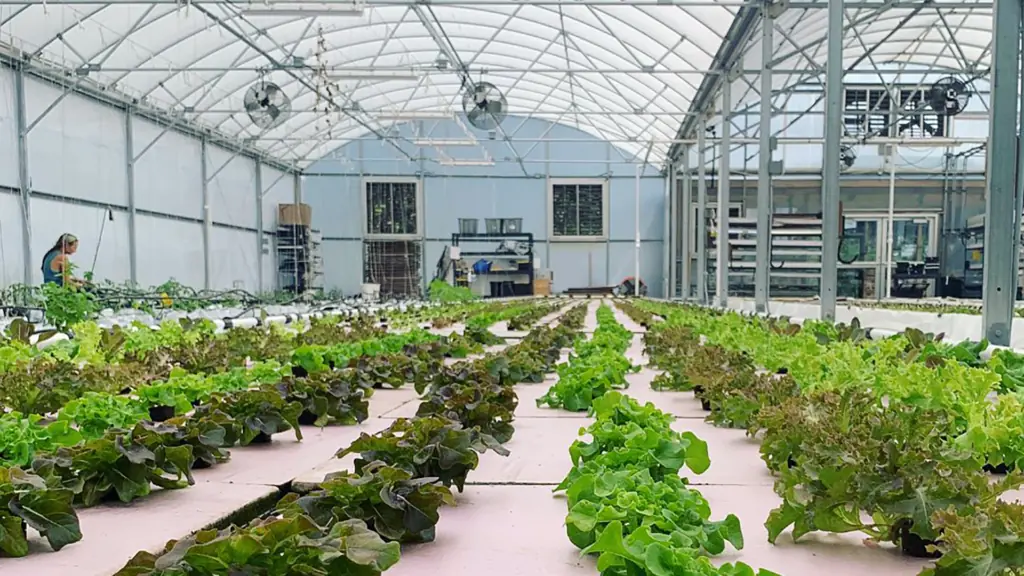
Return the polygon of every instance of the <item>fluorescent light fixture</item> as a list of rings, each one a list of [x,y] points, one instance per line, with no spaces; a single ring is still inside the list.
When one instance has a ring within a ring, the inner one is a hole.
[[[438,162],[443,166],[494,166],[495,162],[492,160],[474,160],[443,159]]]
[[[377,119],[383,121],[433,120],[454,120],[454,113],[449,111],[429,111],[407,112],[382,112],[372,115]]]
[[[313,17],[324,16],[329,17],[333,16],[340,17],[362,16],[364,12],[364,6],[356,4],[347,3],[328,6],[322,4],[303,7],[292,5],[282,5],[276,6],[269,4],[264,7],[249,7],[240,9],[240,13],[247,16],[298,16]]]
[[[328,72],[328,79],[332,81],[363,80],[419,80],[423,75],[410,71],[345,71],[340,70]]]
[[[411,142],[417,146],[475,146],[479,143],[475,140],[469,139],[431,139],[415,139]]]

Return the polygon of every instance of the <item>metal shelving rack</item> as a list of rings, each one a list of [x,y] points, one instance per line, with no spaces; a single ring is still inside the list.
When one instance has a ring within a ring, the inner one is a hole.
[[[279,285],[281,289],[298,294],[312,290],[317,291],[323,290],[323,261],[321,253],[322,233],[303,224],[278,225],[277,236],[277,246]]]
[[[821,276],[822,244],[822,219],[820,214],[776,214],[772,216],[771,239],[771,296],[800,296],[817,291]],[[752,295],[754,288],[754,276],[756,265],[756,247],[758,243],[756,218],[740,217],[729,219],[729,275],[730,293],[740,295]],[[708,255],[709,277],[715,277],[717,240],[714,236],[717,230],[716,222],[706,222],[710,243]]]

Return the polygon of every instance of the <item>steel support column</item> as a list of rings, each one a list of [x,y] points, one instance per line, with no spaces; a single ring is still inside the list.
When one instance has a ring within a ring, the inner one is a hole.
[[[132,286],[137,285],[137,238],[135,184],[134,171],[135,163],[134,140],[131,109],[125,109],[125,116],[126,177],[128,220],[129,279]]]
[[[296,172],[293,179],[293,202],[297,205],[302,203],[303,196],[302,185],[302,175]]]
[[[1018,230],[1014,230],[1016,209],[1017,115],[1020,66],[1018,62],[1021,37],[1021,0],[998,0],[993,11],[993,43],[992,50],[989,142],[987,148],[987,174],[985,237],[985,253],[983,273],[983,337],[996,345],[1009,345],[1015,295],[1017,264],[1016,242],[1006,240],[1020,234]]]
[[[210,208],[208,168],[208,147],[206,137],[201,140],[201,178],[202,186],[201,190],[203,222],[202,227],[203,262],[204,288],[211,289],[210,235],[210,230],[212,223],[212,217]]]
[[[720,158],[720,165],[717,195],[717,217],[718,231],[716,241],[716,305],[725,308],[728,304],[729,274],[729,204],[731,188],[730,167],[731,145],[731,119],[730,115],[732,103],[731,94],[731,79],[727,78],[722,86],[721,95],[721,105],[722,131],[719,154]]]
[[[29,161],[27,137],[28,133],[28,124],[26,116],[25,83],[24,72],[21,67],[14,69],[15,89],[15,118],[17,133],[17,141],[22,231],[23,282],[27,285],[33,284],[33,268],[31,244],[32,239],[31,228],[31,180],[29,172]]]
[[[256,235],[257,259],[257,294],[262,294],[264,290],[263,270],[264,266],[263,257],[264,226],[263,215],[263,198],[264,194],[262,182],[262,163],[258,158],[255,162],[255,193],[256,227],[257,231]]]
[[[839,245],[840,151],[842,132],[841,102],[843,90],[843,31],[844,9],[843,0],[828,0],[826,89],[825,140],[823,154],[822,200],[822,250],[820,292],[820,315],[823,320],[835,320],[838,252]]]
[[[768,313],[771,258],[772,230],[772,199],[770,165],[772,157],[771,142],[772,130],[771,126],[772,108],[772,75],[771,64],[774,54],[774,23],[769,11],[769,6],[765,5],[762,9],[762,33],[761,37],[762,67],[760,79],[759,168],[758,178],[756,235],[757,239],[755,259],[755,310],[760,313]]]
[[[707,190],[705,146],[706,120],[702,119],[697,127],[697,156],[698,214],[693,226],[696,232],[697,240],[697,296],[700,304],[708,304],[707,281]]]
[[[663,257],[663,290],[662,297],[668,299],[674,297],[676,292],[676,283],[674,273],[674,245],[672,241],[673,235],[673,217],[674,213],[672,207],[674,202],[676,174],[674,162],[668,161],[666,168],[665,194],[663,206],[664,218],[662,239]]]
[[[634,296],[640,296],[640,269],[641,247],[640,214],[640,191],[641,173],[645,164],[636,164],[635,169],[634,211]]]
[[[688,300],[691,296],[691,264],[690,255],[692,251],[691,242],[692,236],[690,232],[692,215],[692,190],[689,166],[689,160],[690,146],[683,147],[682,160],[682,191],[681,198],[677,199],[676,210],[681,216],[676,236],[682,240],[677,242],[680,256],[677,261],[682,268],[681,279],[681,297]]]

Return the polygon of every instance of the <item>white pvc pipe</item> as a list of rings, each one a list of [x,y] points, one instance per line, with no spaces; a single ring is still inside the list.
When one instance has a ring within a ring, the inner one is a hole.
[[[896,159],[898,151],[898,145],[895,144],[890,147],[890,163],[889,186],[887,230],[885,263],[886,267],[884,276],[885,278],[885,287],[884,292],[886,300],[891,297],[893,262],[894,205],[895,191]],[[880,293],[876,289],[876,294]]]

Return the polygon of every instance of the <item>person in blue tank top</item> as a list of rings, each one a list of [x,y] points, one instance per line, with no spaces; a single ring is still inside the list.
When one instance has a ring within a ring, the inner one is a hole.
[[[55,244],[44,256],[42,262],[43,283],[53,283],[59,286],[64,286],[65,284],[77,286],[83,283],[70,275],[69,257],[77,251],[78,241],[74,235],[65,233],[60,236]]]

